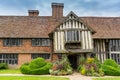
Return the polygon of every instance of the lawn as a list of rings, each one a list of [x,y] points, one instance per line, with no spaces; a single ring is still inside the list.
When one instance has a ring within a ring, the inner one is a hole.
[[[0,80],[70,80],[68,78],[58,77],[53,77],[43,76],[45,77],[37,76],[6,76],[8,77],[4,76],[0,76]]]
[[[112,77],[106,78],[108,77],[104,78],[94,78],[91,80],[120,80],[120,77]]]
[[[21,74],[20,70],[18,69],[2,69],[4,70],[0,70],[0,74]]]

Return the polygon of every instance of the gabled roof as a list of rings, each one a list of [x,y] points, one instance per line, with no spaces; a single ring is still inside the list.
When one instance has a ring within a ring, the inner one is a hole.
[[[0,38],[9,38],[7,37],[16,38],[45,38],[50,37],[47,35],[57,27],[55,26],[58,26],[66,17],[61,18],[57,19],[53,18],[50,16],[38,16],[34,17],[33,15],[33,17],[27,16],[0,16]],[[97,32],[94,35],[93,33],[93,38],[120,38],[120,17],[80,17],[78,18],[85,22],[90,28],[91,28]]]
[[[86,23],[82,20],[72,11],[70,11],[70,12],[65,18],[64,16],[64,20],[57,26],[56,27],[51,33],[50,31],[50,34],[54,32],[59,26],[60,28],[60,25],[64,23],[68,20],[69,20],[69,17],[72,16],[75,18],[73,19],[85,25],[90,31],[94,33],[95,31],[88,25],[86,24],[88,23]]]
[[[72,15],[76,18],[75,19],[79,20],[79,17],[72,11],[70,11],[68,15],[67,14],[66,19],[70,18],[68,17]]]
[[[69,19],[67,18],[71,15],[73,15],[77,20],[78,21],[84,24],[90,31],[95,32],[95,30],[94,30],[89,26],[91,25],[89,25],[80,18],[72,11],[67,15],[66,19]]]

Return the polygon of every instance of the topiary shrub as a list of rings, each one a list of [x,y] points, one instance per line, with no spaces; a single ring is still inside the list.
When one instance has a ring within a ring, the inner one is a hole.
[[[44,74],[49,74],[49,70],[52,66],[52,63],[46,61],[42,58],[38,58],[33,60],[28,64],[23,64],[20,68],[21,72],[24,74],[33,74],[38,75],[41,74],[39,75]]]
[[[37,69],[46,65],[48,63],[42,58],[38,58],[33,60],[32,60],[29,65],[30,68],[33,69]]]
[[[106,75],[119,76],[120,74],[120,68],[118,64],[113,60],[109,59],[108,59],[105,61],[104,62],[102,65],[102,68],[103,70]]]
[[[30,72],[31,70],[29,66],[30,65],[27,65],[23,64],[20,68],[21,73],[26,74],[32,74]]]
[[[0,63],[0,69],[7,69],[8,67],[9,66],[5,63]]]

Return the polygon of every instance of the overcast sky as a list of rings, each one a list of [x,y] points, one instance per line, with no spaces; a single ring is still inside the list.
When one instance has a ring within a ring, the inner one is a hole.
[[[64,16],[65,16],[71,11],[72,11],[79,16],[120,16],[120,0],[1,0],[0,3],[0,15],[18,15],[22,16],[23,15],[28,15],[27,12],[27,11],[31,9],[35,9],[39,10],[41,16],[50,16],[51,14],[51,3],[53,2],[60,3],[64,3]]]

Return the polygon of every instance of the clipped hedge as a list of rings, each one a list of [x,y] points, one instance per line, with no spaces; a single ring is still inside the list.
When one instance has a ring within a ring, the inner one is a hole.
[[[118,76],[120,75],[120,68],[118,64],[113,60],[109,59],[108,59],[105,61],[104,62],[102,65],[102,68],[105,74],[105,75]]]
[[[31,74],[40,75],[45,74],[49,74],[49,70],[52,66],[52,63],[48,62],[47,62],[42,58],[38,58],[33,60],[28,64],[23,64],[20,68],[21,72],[24,74]]]
[[[32,60],[30,64],[29,65],[30,68],[33,69],[37,69],[46,65],[48,63],[42,58],[39,58]]]
[[[111,59],[108,59],[104,61],[103,65],[110,65],[110,66],[118,68],[119,66],[115,61]]]

